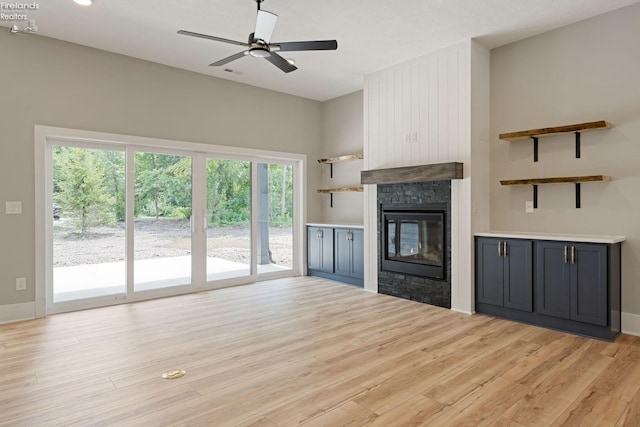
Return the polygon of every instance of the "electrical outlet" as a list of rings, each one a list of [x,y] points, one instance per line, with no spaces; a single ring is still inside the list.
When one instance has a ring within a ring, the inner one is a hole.
[[[26,290],[27,285],[26,280],[26,278],[22,277],[18,278],[16,278],[16,290],[19,291]]]
[[[525,212],[528,213],[533,213],[534,211],[534,206],[533,201],[526,201],[525,204]]]

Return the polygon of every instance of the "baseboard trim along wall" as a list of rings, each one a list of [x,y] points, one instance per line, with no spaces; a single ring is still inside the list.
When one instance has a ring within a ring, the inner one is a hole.
[[[0,308],[0,324],[7,323],[16,322],[26,320],[30,320],[35,318],[35,302],[28,302],[19,304],[1,305]]]
[[[622,333],[636,336],[640,336],[640,315],[629,313],[622,312],[621,318]]]

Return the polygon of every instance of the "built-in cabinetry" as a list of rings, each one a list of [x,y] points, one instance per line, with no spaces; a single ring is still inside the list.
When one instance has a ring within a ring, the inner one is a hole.
[[[334,267],[333,263],[334,230],[330,227],[307,226],[307,262],[309,270],[332,274]]]
[[[561,242],[539,241],[536,248],[536,256],[538,261],[536,265],[536,286],[538,305],[538,310],[540,314],[605,326],[607,325],[608,313],[607,307],[609,270],[608,259],[608,245],[570,242]]]
[[[309,275],[327,278],[362,287],[364,283],[364,239],[362,227],[338,226],[332,226],[316,224],[307,225],[307,271]]]
[[[620,237],[595,238],[577,237],[573,241],[568,235],[566,240],[560,240],[563,236],[525,236],[516,239],[511,235],[485,235],[495,233],[486,233],[482,236],[476,236],[476,312],[483,313],[603,339],[612,340],[620,333],[621,317],[621,243],[624,239]]]
[[[483,262],[478,263],[477,290],[477,298],[479,302],[530,312],[533,311],[533,303],[532,248],[534,243],[530,240],[486,238],[477,238],[477,247],[478,259]]]

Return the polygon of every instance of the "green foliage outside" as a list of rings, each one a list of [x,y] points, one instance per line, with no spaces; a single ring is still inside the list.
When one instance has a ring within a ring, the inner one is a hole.
[[[62,205],[64,217],[71,217],[77,221],[79,231],[84,234],[91,225],[108,225],[125,220],[126,161],[124,152],[115,151],[83,149],[68,147],[54,147],[53,156],[54,200]],[[192,161],[190,157],[138,152],[135,155],[135,181],[134,212],[137,217],[190,219],[192,212]],[[245,226],[250,223],[251,211],[251,163],[237,160],[209,159],[207,163],[207,209],[209,226]],[[287,227],[292,224],[293,190],[293,175],[291,165],[269,164],[269,221],[271,226]]]
[[[57,147],[54,158],[54,177],[56,177],[56,190],[55,199],[63,206],[65,211],[73,216],[76,221],[80,232],[84,235],[90,225],[107,224],[115,223],[116,218],[112,215],[113,209],[117,201],[115,195],[108,191],[105,167],[98,159],[94,152],[87,150],[75,148],[67,148]]]

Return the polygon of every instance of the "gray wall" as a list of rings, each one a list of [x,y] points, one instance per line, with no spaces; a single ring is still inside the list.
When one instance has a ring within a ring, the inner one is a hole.
[[[623,312],[640,315],[640,189],[640,3],[623,9],[493,50],[491,56],[491,227],[497,230],[616,235],[628,236],[623,246]],[[509,143],[498,140],[499,133],[591,121],[607,120],[615,126],[609,130],[582,134],[582,159],[575,159],[573,135],[540,139],[540,155],[538,164],[532,161],[532,143],[526,141]],[[532,200],[531,186],[501,187],[498,181],[504,179],[584,175],[612,175],[612,183],[582,184],[582,209],[576,209],[573,184],[539,186],[539,208],[533,213],[525,213],[525,200]]]
[[[34,302],[34,124],[177,140],[307,154],[310,161],[320,157],[322,122],[322,105],[318,102],[231,82],[39,36],[11,36],[0,30],[0,80],[2,84],[2,100],[0,110],[0,305]],[[320,183],[320,171],[313,167],[308,174],[308,186],[315,192],[308,199],[308,221],[320,221],[320,198],[314,195]],[[5,215],[4,208],[5,201],[22,201],[24,214],[20,215]],[[28,291],[15,291],[15,277],[27,277]]]
[[[363,91],[359,91],[323,103],[322,107],[323,119],[323,135],[321,152],[323,158],[327,158],[356,153],[363,151]],[[363,225],[363,193],[348,192],[334,194],[334,208],[330,207],[329,195],[321,195],[322,220],[326,223]],[[360,172],[363,167],[363,161],[359,160],[335,164],[333,168],[333,179],[330,178],[330,166],[318,164],[316,160],[309,158],[309,170],[317,169],[322,175],[322,188],[348,187],[360,185]],[[310,188],[310,194],[315,190]]]

